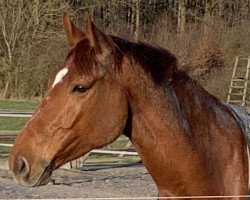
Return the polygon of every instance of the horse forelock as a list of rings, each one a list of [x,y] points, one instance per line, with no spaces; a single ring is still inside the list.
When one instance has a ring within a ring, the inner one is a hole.
[[[84,38],[70,51],[67,57],[67,59],[70,57],[72,57],[77,70],[80,74],[89,75],[91,75],[93,71],[97,69],[98,63],[100,63],[97,57],[97,53],[96,53],[94,48],[90,46],[88,39]],[[121,65],[122,59],[122,57],[120,51],[117,49],[112,52],[112,55],[114,63],[112,63],[114,67],[115,71],[119,70]]]
[[[83,39],[70,51],[67,57],[67,59],[72,58],[74,64],[75,64],[77,71],[81,74],[90,75],[96,64],[96,61],[94,49],[89,45],[89,41],[87,39]]]

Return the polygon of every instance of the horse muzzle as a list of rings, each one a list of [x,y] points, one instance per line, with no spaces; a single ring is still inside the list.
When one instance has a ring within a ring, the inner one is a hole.
[[[52,164],[48,164],[48,162],[44,161],[40,162],[40,165],[32,169],[32,166],[24,156],[17,156],[12,165],[10,165],[13,172],[14,177],[17,183],[18,183],[23,186],[33,187],[45,185],[51,180],[51,176],[53,169],[54,169]]]

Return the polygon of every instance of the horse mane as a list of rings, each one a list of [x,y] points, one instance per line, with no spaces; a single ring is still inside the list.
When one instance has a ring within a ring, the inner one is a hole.
[[[160,85],[161,85],[167,81],[172,79],[173,74],[177,72],[177,58],[169,51],[160,47],[147,44],[141,42],[135,43],[115,36],[111,36],[112,39],[123,54],[132,58],[135,62],[140,64],[140,65],[145,71],[151,75],[154,82]]]
[[[124,39],[118,38],[120,37],[111,36],[113,40],[122,53],[130,57],[134,60],[140,64],[140,65],[146,72],[150,74],[154,82],[164,88],[164,92],[170,88],[176,91],[176,88],[180,88],[184,85],[194,92],[194,93],[201,94],[205,99],[209,99],[214,102],[221,104],[219,100],[204,89],[198,81],[190,77],[186,71],[178,69],[178,65],[177,58],[169,51],[160,47],[147,44],[142,42],[136,43]]]

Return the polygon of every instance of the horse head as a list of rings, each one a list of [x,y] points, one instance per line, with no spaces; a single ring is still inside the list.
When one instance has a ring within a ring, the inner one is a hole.
[[[81,156],[93,149],[101,147],[114,141],[122,133],[127,121],[128,111],[128,104],[126,95],[124,90],[115,77],[119,70],[119,66],[121,63],[122,55],[110,37],[101,32],[93,23],[88,15],[86,18],[86,32],[84,33],[71,22],[68,14],[64,14],[64,27],[66,34],[70,51],[62,67],[55,70],[49,79],[47,91],[39,107],[18,136],[10,155],[9,162],[10,168],[13,172],[17,182],[25,186],[35,186],[47,184],[49,181],[53,170],[68,162]]]

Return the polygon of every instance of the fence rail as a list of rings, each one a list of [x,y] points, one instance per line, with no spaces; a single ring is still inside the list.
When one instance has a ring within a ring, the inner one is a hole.
[[[137,156],[139,160],[138,154],[135,150],[135,149],[130,148],[130,150],[123,149],[117,150],[119,149],[115,150],[108,148],[104,148],[100,149],[95,149],[91,151],[85,155],[75,160],[69,162],[69,168],[73,168],[75,169],[83,166],[86,160],[92,153],[99,154],[108,154],[121,156],[119,158],[119,162],[120,160],[124,155],[131,156]],[[13,147],[13,144],[7,143],[0,143],[0,147]],[[103,159],[100,159],[99,163],[103,161]],[[6,155],[6,154],[7,153],[3,154]],[[113,160],[112,160],[113,162],[115,161]]]
[[[5,131],[7,132],[3,131],[4,132],[0,131],[0,141],[1,143],[5,143],[10,144],[8,143],[13,143],[18,133],[19,132],[11,131]],[[1,146],[3,146],[2,144]]]
[[[13,110],[6,110],[0,109],[0,117],[15,117],[28,118],[32,116],[33,112],[34,111],[17,110],[19,111]]]
[[[138,156],[138,153],[133,150],[128,151],[120,150],[115,150],[104,148],[100,149],[96,149],[91,151],[91,153],[95,153],[110,154],[121,155],[125,155]],[[0,143],[0,146],[12,147],[13,145],[14,144]]]

